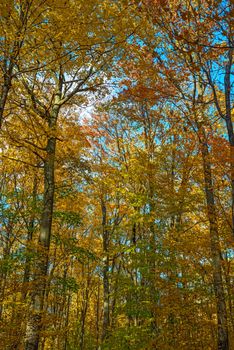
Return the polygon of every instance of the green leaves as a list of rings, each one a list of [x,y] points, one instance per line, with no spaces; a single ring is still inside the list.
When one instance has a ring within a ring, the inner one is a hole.
[[[56,294],[62,295],[64,294],[71,293],[69,292],[75,293],[79,290],[79,286],[75,278],[71,277],[63,277],[57,276],[59,277],[54,277],[52,281],[53,288]]]
[[[58,220],[62,225],[65,225],[69,227],[78,227],[82,224],[82,220],[80,214],[76,212],[59,211],[55,211],[54,214],[54,218]]]

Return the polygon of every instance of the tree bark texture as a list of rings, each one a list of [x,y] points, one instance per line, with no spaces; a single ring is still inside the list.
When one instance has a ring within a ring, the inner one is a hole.
[[[222,262],[221,251],[219,241],[219,237],[215,206],[214,188],[213,183],[212,172],[211,165],[209,157],[209,152],[207,138],[204,128],[201,125],[199,128],[200,136],[200,140],[203,164],[204,177],[205,187],[205,191],[209,224],[210,228],[210,241],[211,253],[213,272],[213,283],[216,300],[217,315],[218,327],[218,339],[217,350],[229,350],[228,326],[227,325],[227,313],[225,300],[225,296],[222,277]]]
[[[25,345],[25,350],[37,350],[39,345],[40,335],[42,328],[42,317],[44,302],[44,297],[47,285],[48,265],[48,257],[50,245],[53,210],[55,181],[54,180],[55,161],[56,141],[56,137],[53,136],[48,138],[46,149],[46,155],[44,163],[44,183],[43,206],[41,216],[40,230],[38,248],[38,260],[35,269],[34,281],[35,283],[34,289],[32,293],[32,301],[31,310],[26,328]],[[52,135],[53,135],[56,129],[57,119],[59,111],[59,104],[55,104],[52,110],[48,124]]]

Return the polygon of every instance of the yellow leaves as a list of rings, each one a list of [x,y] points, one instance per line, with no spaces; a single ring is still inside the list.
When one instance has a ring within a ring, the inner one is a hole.
[[[13,7],[14,1],[12,0],[3,0],[2,2],[1,0],[0,13],[0,17],[9,17]]]
[[[233,123],[234,121],[234,108],[232,108],[231,113],[231,117]]]
[[[116,321],[120,327],[122,327],[126,325],[128,321],[125,314],[119,314],[117,317]]]

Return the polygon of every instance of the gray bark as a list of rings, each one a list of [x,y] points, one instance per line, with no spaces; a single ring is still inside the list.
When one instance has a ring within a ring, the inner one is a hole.
[[[43,205],[41,217],[38,251],[38,261],[35,270],[34,280],[35,282],[35,288],[32,294],[32,305],[26,329],[25,342],[25,350],[37,350],[39,345],[40,333],[42,326],[42,317],[44,301],[44,297],[47,283],[48,265],[48,258],[50,245],[54,197],[54,189],[55,185],[54,181],[55,159],[56,141],[56,137],[53,136],[48,138],[46,149],[46,157],[44,163],[44,192]],[[57,119],[60,107],[55,101],[48,124],[52,134],[56,129]]]

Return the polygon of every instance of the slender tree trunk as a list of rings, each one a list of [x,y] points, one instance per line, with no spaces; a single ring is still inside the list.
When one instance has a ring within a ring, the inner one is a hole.
[[[224,276],[225,278],[226,291],[228,300],[227,299],[227,304],[229,311],[229,317],[232,329],[233,331],[234,329],[234,319],[233,308],[233,304],[234,292],[231,280],[230,271],[231,265],[231,261],[228,260],[228,258],[227,254],[224,255],[226,255],[225,259],[226,261],[225,265],[223,265]]]
[[[204,176],[205,188],[206,199],[207,205],[207,210],[210,227],[210,241],[213,272],[213,282],[216,300],[217,313],[218,329],[218,339],[217,350],[229,350],[228,328],[227,323],[227,315],[224,290],[222,278],[222,262],[221,251],[219,241],[218,227],[217,223],[215,206],[214,191],[212,174],[211,165],[209,157],[209,152],[207,139],[205,131],[203,126],[199,126],[200,140],[201,149],[202,155]]]
[[[8,271],[4,269],[1,273],[0,284],[0,322],[4,317],[3,318],[4,309],[4,305],[3,305],[5,298],[5,292],[7,284],[8,276]],[[12,246],[11,239],[12,235],[12,231],[13,227],[11,222],[9,221],[6,226],[6,245],[3,249],[3,261],[9,257],[11,253]]]
[[[65,318],[65,326],[66,330],[67,330],[69,323],[70,310],[72,298],[70,294],[69,295],[67,299],[66,315]],[[64,339],[64,350],[67,350],[68,348],[68,333],[66,332]]]
[[[109,312],[110,314],[109,291],[109,233],[106,227],[107,223],[107,219],[106,206],[104,201],[103,199],[101,203],[102,211],[102,217],[103,239],[103,250],[104,256],[103,277],[103,294],[104,292],[103,299],[103,325],[102,340],[104,341],[108,334],[108,332],[110,324],[110,317]]]
[[[118,267],[117,266],[116,276],[113,293],[112,303],[111,308],[111,330],[113,330],[114,332],[116,320],[115,310],[116,308],[117,296],[119,284],[119,277],[122,265],[120,260]]]
[[[96,350],[100,349],[99,348],[99,337],[100,339],[99,330],[99,325],[100,309],[100,284],[98,280],[97,300],[96,311]]]
[[[2,87],[2,90],[0,98],[0,130],[2,127],[3,119],[5,106],[6,104],[7,99],[11,84],[11,76],[12,72],[11,72],[4,74],[6,75],[4,81],[4,83]]]
[[[85,346],[85,329],[87,313],[88,308],[89,304],[89,296],[90,282],[90,277],[89,264],[88,266],[88,273],[87,282],[83,295],[82,307],[81,314],[81,325],[80,342],[79,340],[80,348],[78,349],[83,350]],[[83,273],[83,278],[85,278],[84,268],[82,265]]]
[[[224,80],[225,94],[225,110],[226,108],[225,120],[227,129],[230,148],[230,163],[231,183],[232,205],[232,236],[234,240],[234,135],[232,119],[231,114],[232,107],[231,100],[231,72],[233,57],[233,49],[229,49],[228,56],[228,61],[225,68],[225,76]]]
[[[86,286],[85,294],[84,296],[83,305],[81,313],[81,327],[80,342],[80,350],[82,350],[84,349],[85,341],[84,343],[85,337],[85,326],[87,313],[88,307],[88,287]]]
[[[35,229],[35,211],[37,196],[37,178],[35,174],[33,183],[32,202],[32,213],[28,226],[27,240],[26,247],[26,254],[25,265],[23,281],[22,296],[22,300],[24,300],[25,299],[27,294],[28,288],[27,284],[28,284],[30,277],[31,259],[29,254],[30,252],[30,243],[32,242],[34,229]]]
[[[40,336],[40,332],[42,328],[42,316],[44,301],[45,290],[47,285],[48,263],[51,233],[54,196],[54,189],[55,185],[54,180],[55,153],[56,147],[56,137],[53,136],[48,138],[46,149],[46,157],[44,163],[44,195],[39,237],[38,252],[38,259],[34,277],[35,283],[34,290],[32,294],[32,309],[30,313],[26,329],[25,344],[25,350],[37,350],[39,345]],[[52,135],[55,133],[56,129],[57,119],[59,111],[59,104],[55,103],[52,110],[48,124]]]

